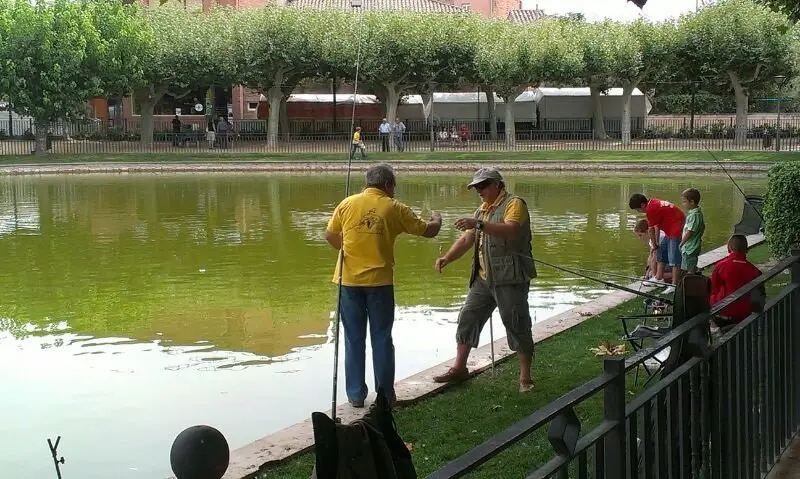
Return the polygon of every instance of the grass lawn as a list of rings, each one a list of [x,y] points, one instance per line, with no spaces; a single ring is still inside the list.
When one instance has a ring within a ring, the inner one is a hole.
[[[416,153],[374,153],[369,156],[369,162],[462,162],[489,162],[493,163],[537,161],[638,162],[660,162],[669,161],[692,162],[712,162],[713,158],[705,151],[616,151],[562,150],[558,151],[504,152],[438,152]],[[293,161],[302,162],[347,162],[347,153],[261,153],[211,152],[179,152],[106,153],[98,154],[52,154],[40,156],[0,156],[0,165],[25,164],[118,162],[139,163],[203,162],[231,162],[236,161],[279,162]],[[756,162],[771,162],[800,159],[800,152],[713,152],[721,160]]]
[[[537,344],[534,372],[536,391],[523,395],[516,391],[518,368],[515,358],[500,364],[494,377],[488,372],[432,398],[395,412],[400,437],[412,445],[413,460],[420,477],[424,477],[443,465],[574,388],[602,373],[602,360],[589,350],[606,340],[615,345],[621,343],[622,332],[617,318],[621,315],[642,312],[642,300],[637,298],[584,322],[580,325]],[[482,466],[472,477],[488,478],[521,477],[552,457],[552,448],[547,440],[545,427]],[[267,468],[254,477],[261,478],[308,478],[313,467],[314,453],[306,453],[279,465]],[[595,395],[575,409],[582,422],[582,435],[599,424],[602,416],[602,396]],[[749,259],[756,264],[766,263],[770,257],[766,245],[760,245],[750,250]],[[768,294],[774,294],[787,284],[789,274],[782,274],[769,283]],[[629,394],[634,395],[633,373],[628,374]],[[710,277],[710,270],[704,273]]]
[[[518,365],[515,358],[497,365],[495,378],[488,371],[463,384],[450,389],[441,394],[395,413],[399,433],[404,440],[413,445],[412,454],[419,476],[423,477],[505,428],[576,387],[601,373],[603,361],[588,350],[605,340],[618,345],[622,334],[617,316],[642,311],[641,299],[636,299],[591,319],[565,333],[557,335],[537,344],[534,372],[536,390],[524,395],[517,392]],[[546,428],[531,435],[514,447],[483,466],[473,477],[495,478],[524,476],[525,472],[546,461],[552,453],[551,447],[546,440]],[[264,478],[308,478],[314,462],[313,453],[306,453],[278,466],[267,469],[255,477]],[[576,411],[583,422],[583,433],[598,424],[601,417],[602,396],[596,396],[582,404]]]

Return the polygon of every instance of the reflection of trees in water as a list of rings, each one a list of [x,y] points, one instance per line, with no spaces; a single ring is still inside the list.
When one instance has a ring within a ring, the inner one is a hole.
[[[53,321],[68,321],[74,332],[150,340],[159,332],[179,345],[206,339],[221,348],[275,355],[286,353],[292,345],[313,343],[322,339],[299,340],[297,336],[324,332],[336,296],[330,281],[336,253],[319,239],[334,205],[340,201],[345,189],[337,176],[186,176],[144,177],[0,178],[0,216],[24,210],[37,219],[41,235],[33,235],[18,221],[0,239],[4,267],[0,272],[0,317],[12,318],[16,324],[46,325]],[[647,251],[629,231],[636,215],[626,207],[630,193],[640,191],[678,201],[681,190],[692,185],[701,189],[708,227],[706,249],[722,243],[741,214],[741,199],[729,181],[711,179],[573,178],[513,176],[508,187],[528,201],[535,229],[534,254],[549,262],[638,274]],[[479,203],[474,191],[465,189],[469,175],[415,176],[400,174],[397,197],[422,214],[438,209],[447,213],[443,236],[434,242],[401,237],[398,241],[398,300],[408,304],[452,304],[462,294],[469,258],[465,258],[445,275],[436,275],[431,271],[438,245],[445,246],[459,234],[451,225],[455,215],[471,214]],[[540,284],[563,284],[564,279],[542,267]],[[763,182],[743,182],[745,190],[756,194],[763,189]],[[21,328],[10,328],[20,335],[28,334]]]

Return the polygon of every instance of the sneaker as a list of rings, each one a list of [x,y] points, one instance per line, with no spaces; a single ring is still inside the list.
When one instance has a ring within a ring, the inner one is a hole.
[[[465,368],[461,370],[450,368],[447,373],[437,376],[433,376],[433,381],[437,383],[457,383],[465,381],[470,378],[468,369]]]
[[[363,408],[365,403],[364,400],[357,400],[349,399],[348,401],[350,405],[354,408]]]

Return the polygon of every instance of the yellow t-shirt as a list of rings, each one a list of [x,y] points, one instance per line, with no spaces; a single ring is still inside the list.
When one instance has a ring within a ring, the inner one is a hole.
[[[503,222],[508,222],[512,221],[522,225],[529,217],[529,213],[526,205],[520,198],[513,198],[507,203],[503,217]],[[507,193],[503,189],[500,194],[491,206],[484,202],[480,208],[483,213],[483,220],[487,221],[489,217],[503,200]],[[486,279],[484,258],[482,246],[483,234],[480,234],[480,242],[478,246],[479,250],[479,273],[482,279]]]
[[[356,131],[353,135],[353,141],[352,139],[353,144],[357,144],[360,143],[360,131]]]
[[[342,284],[346,286],[385,286],[393,284],[394,249],[395,238],[400,234],[405,233],[421,236],[427,228],[427,223],[423,221],[406,205],[390,197],[378,188],[366,188],[363,192],[348,197],[337,206],[327,226],[328,231],[334,233],[343,233],[344,265]],[[334,273],[333,282],[338,284],[338,257],[337,267]]]

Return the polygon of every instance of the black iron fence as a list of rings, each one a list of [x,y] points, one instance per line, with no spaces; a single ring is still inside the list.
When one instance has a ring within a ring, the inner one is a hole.
[[[522,151],[545,150],[743,150],[752,151],[775,150],[790,151],[800,149],[800,116],[782,117],[779,132],[775,115],[751,115],[746,130],[737,137],[734,116],[663,117],[633,118],[630,137],[623,138],[621,119],[607,118],[604,122],[605,137],[599,138],[592,119],[524,119],[515,121],[515,138],[506,138],[504,122],[498,121],[494,133],[488,121],[477,119],[460,119],[440,120],[430,123],[420,120],[405,120],[406,131],[385,140],[378,132],[379,120],[357,120],[356,125],[362,127],[362,139],[367,153],[385,151],[427,152],[432,151]],[[74,154],[157,152],[204,152],[213,151],[283,153],[346,153],[351,148],[350,120],[296,119],[280,122],[276,134],[270,134],[268,120],[234,120],[229,131],[217,131],[212,139],[208,136],[204,117],[183,117],[180,132],[174,132],[170,118],[158,118],[154,124],[152,141],[142,142],[140,119],[117,120],[106,123],[96,120],[52,123],[48,128],[47,149],[53,153]],[[31,120],[3,118],[0,114],[0,155],[26,155],[34,151],[36,127]]]
[[[759,478],[773,466],[800,426],[800,251],[791,256],[714,307],[710,313],[703,313],[678,326],[648,349],[643,349],[628,358],[612,357],[604,360],[604,373],[537,411],[436,471],[428,479],[456,478],[465,475],[530,435],[547,427],[554,454],[548,461],[527,475],[529,479],[561,478],[630,479],[649,478],[704,479]],[[707,323],[712,315],[765,284],[787,270],[791,272],[791,281],[767,301],[762,313],[755,313],[713,342],[702,357],[698,353],[631,398],[626,392],[627,375],[666,347],[687,339],[691,331]],[[582,435],[575,408],[599,394],[603,397],[603,418],[598,426]]]

